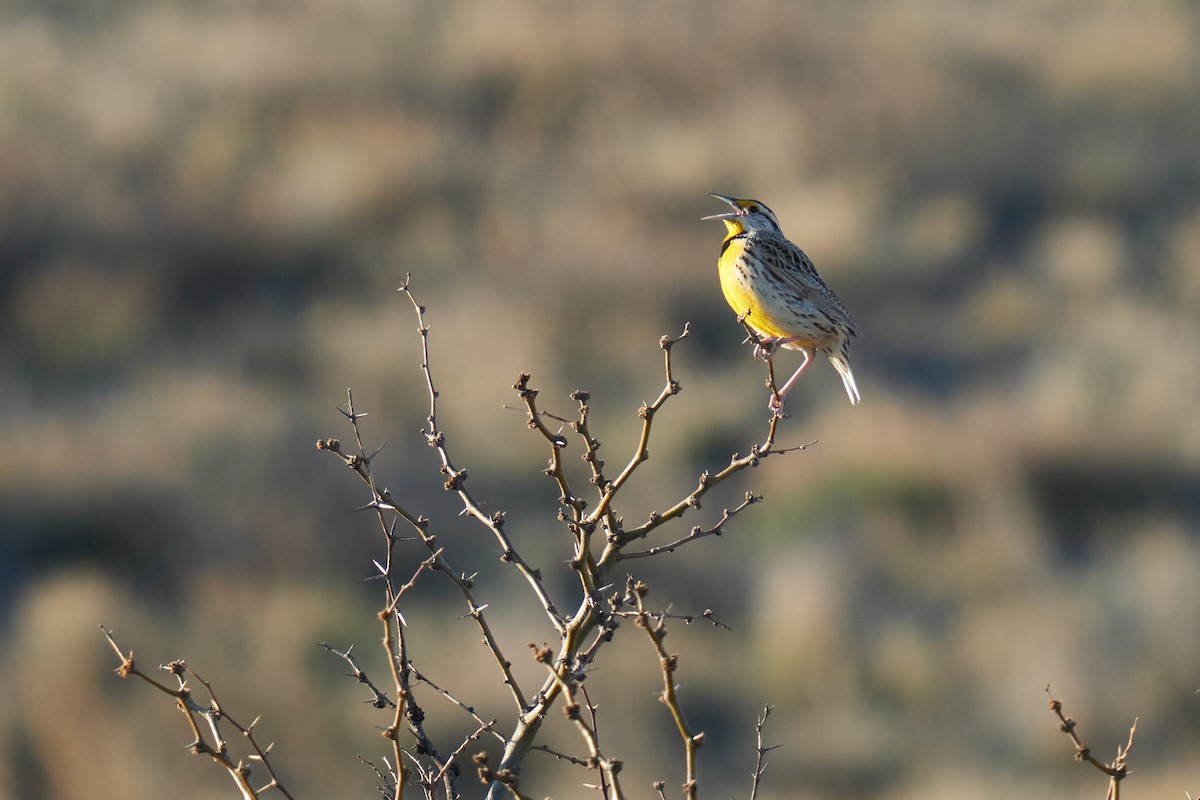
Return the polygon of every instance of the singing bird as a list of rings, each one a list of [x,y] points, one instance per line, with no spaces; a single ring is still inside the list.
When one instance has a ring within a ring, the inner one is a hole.
[[[771,410],[779,413],[786,396],[818,350],[824,353],[841,377],[852,404],[859,404],[860,398],[849,360],[850,340],[858,335],[854,322],[840,300],[821,278],[805,253],[783,235],[775,213],[760,201],[711,194],[729,205],[732,210],[702,218],[722,220],[727,229],[718,262],[720,283],[727,302],[760,338],[755,348],[755,356],[767,362],[780,347],[801,351],[805,360],[769,403]]]

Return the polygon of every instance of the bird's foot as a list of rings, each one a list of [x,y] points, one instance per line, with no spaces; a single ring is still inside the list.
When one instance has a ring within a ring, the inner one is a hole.
[[[771,360],[783,341],[782,337],[762,337],[754,344],[754,356],[759,360],[766,362]]]

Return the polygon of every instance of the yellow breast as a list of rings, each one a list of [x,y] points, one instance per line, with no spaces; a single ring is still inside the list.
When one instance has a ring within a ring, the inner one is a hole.
[[[773,337],[785,337],[793,334],[787,321],[778,314],[783,299],[772,295],[772,288],[763,276],[759,274],[754,265],[741,259],[745,246],[745,240],[731,237],[719,260],[719,277],[724,296],[733,310],[739,315],[749,312],[746,322],[760,334]]]

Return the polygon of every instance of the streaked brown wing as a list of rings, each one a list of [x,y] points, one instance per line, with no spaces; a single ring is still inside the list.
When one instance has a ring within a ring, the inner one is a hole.
[[[800,299],[809,303],[836,324],[845,329],[852,336],[859,336],[856,327],[850,315],[834,292],[826,285],[802,250],[787,240],[764,239],[760,237],[756,245],[770,248],[774,257],[770,260],[782,265],[781,273],[790,290],[794,291]]]

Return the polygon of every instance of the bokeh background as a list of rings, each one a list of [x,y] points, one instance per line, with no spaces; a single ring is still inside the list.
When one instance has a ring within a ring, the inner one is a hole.
[[[1100,797],[1104,779],[1076,764],[1044,701],[1050,683],[1099,755],[1109,757],[1140,716],[1130,796],[1183,796],[1200,788],[1200,14],[1191,2],[1157,0],[583,2],[188,2],[9,0],[0,11],[0,795],[17,798],[234,797],[226,777],[184,751],[188,732],[167,699],[117,678],[97,625],[110,625],[145,665],[185,656],[245,721],[259,714],[291,790],[305,797],[373,797],[375,779],[355,758],[381,756],[380,719],[317,641],[352,644],[381,678],[370,564],[380,538],[355,479],[312,442],[350,433],[336,409],[352,386],[381,475],[412,510],[430,516],[462,572],[481,571],[478,593],[526,676],[525,644],[551,636],[490,540],[456,515],[419,433],[425,405],[412,310],[395,290],[407,272],[429,312],[435,373],[453,453],[488,507],[509,512],[509,533],[566,598],[566,548],[540,443],[511,409],[514,375],[528,369],[547,409],[569,414],[571,388],[589,388],[608,463],[623,461],[637,438],[636,408],[661,388],[660,335],[692,327],[674,355],[684,390],[660,417],[651,457],[624,508],[630,520],[667,505],[766,432],[763,379],[716,287],[716,191],[765,200],[848,305],[865,335],[853,355],[864,404],[851,408],[830,366],[817,363],[791,398],[783,444],[819,443],[748,472],[685,522],[709,524],[748,487],[767,496],[726,532],[656,563],[631,563],[661,607],[712,612],[733,630],[673,626],[682,699],[705,733],[702,796],[748,796],[755,713],[773,703],[766,798]],[[677,787],[683,773],[648,643],[627,629],[592,678],[611,754],[625,758],[627,787],[646,798],[655,777]],[[505,714],[501,684],[449,587],[427,580],[409,608],[418,665],[469,701]],[[530,763],[530,795],[592,796],[547,757]],[[445,743],[470,725],[427,696]],[[563,750],[581,750],[570,731],[556,732]]]

